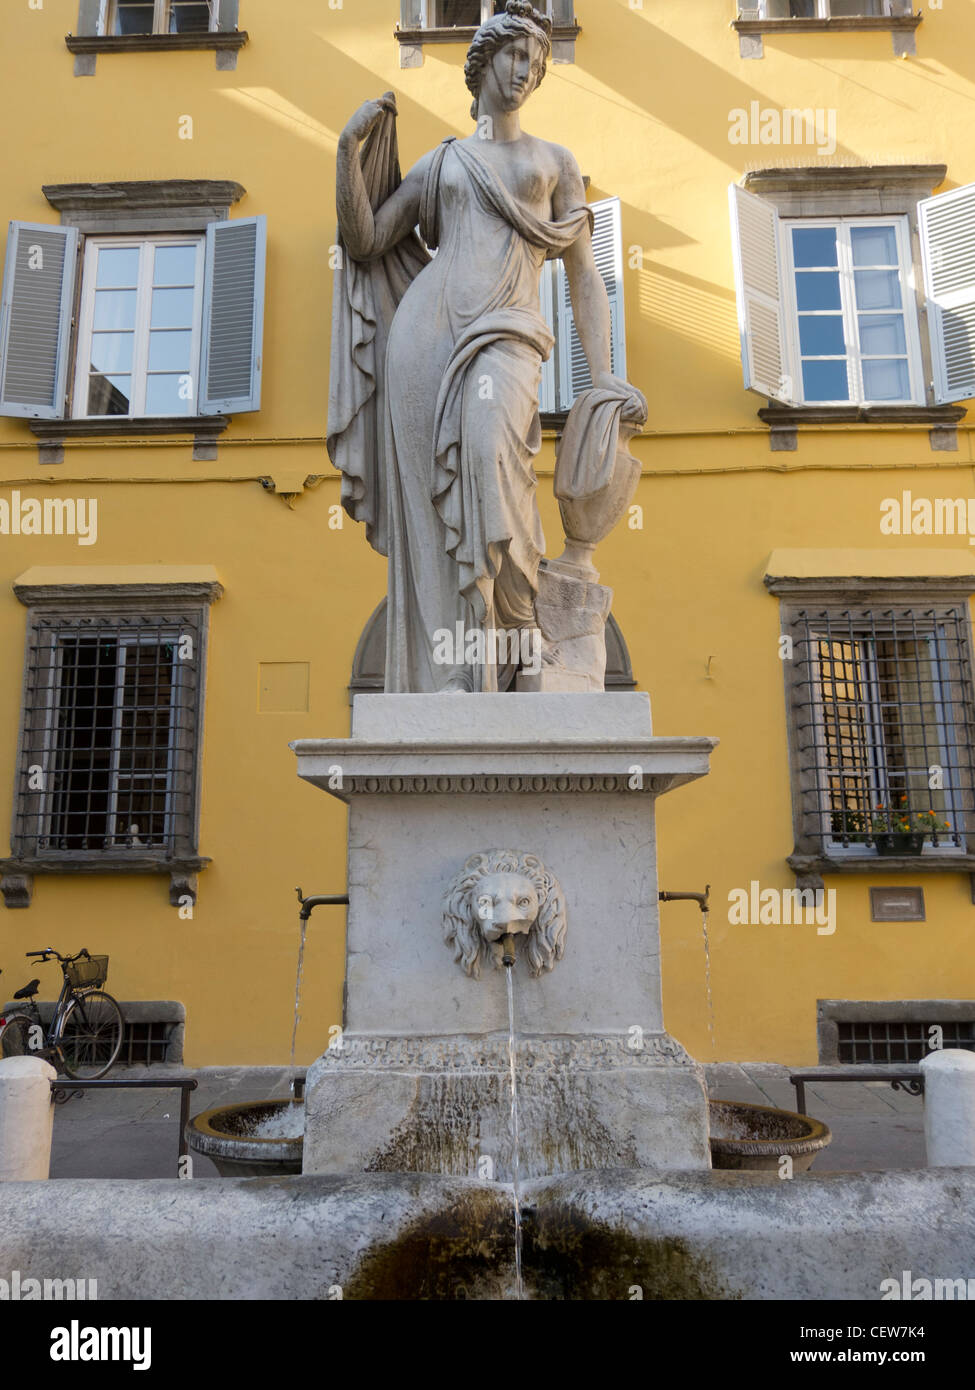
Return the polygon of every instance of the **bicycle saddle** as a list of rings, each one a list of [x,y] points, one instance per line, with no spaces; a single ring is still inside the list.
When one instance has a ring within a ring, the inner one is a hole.
[[[30,998],[38,992],[40,980],[36,978],[30,982],[15,993],[12,997],[16,1000]]]

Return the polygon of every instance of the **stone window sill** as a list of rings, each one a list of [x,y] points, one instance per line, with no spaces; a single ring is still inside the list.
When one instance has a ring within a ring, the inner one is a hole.
[[[30,430],[40,441],[38,462],[47,466],[64,462],[64,441],[70,439],[95,439],[126,436],[135,440],[150,436],[193,436],[193,462],[215,461],[217,454],[217,438],[230,424],[230,417],[222,415],[206,416],[154,417],[137,418],[117,417],[46,419],[29,421]]]
[[[732,27],[740,34],[760,34],[816,32],[878,31],[883,32],[906,31],[913,32],[919,27],[923,17],[920,12],[914,15],[892,16],[848,16],[824,19],[820,18],[736,19]]]
[[[935,451],[956,452],[958,448],[957,425],[967,414],[966,408],[952,405],[792,406],[771,404],[758,410],[759,418],[770,427],[770,446],[772,451],[796,451],[798,447],[798,431],[804,427],[828,425],[901,426],[914,424],[928,426],[931,449]]]
[[[115,36],[85,35],[78,36],[70,34],[65,37],[66,48],[74,54],[94,55],[116,52],[131,52],[205,50],[239,51],[249,40],[248,31],[213,31],[197,33],[126,35]]]
[[[888,856],[872,855],[834,857],[827,854],[793,853],[786,861],[797,877],[797,887],[823,889],[823,874],[869,874],[875,876],[896,873],[901,874],[954,873],[975,874],[975,854],[930,851],[921,855]]]
[[[478,30],[473,26],[408,28],[397,27],[393,33],[400,46],[400,68],[422,67],[424,46],[428,44],[461,44],[469,46]],[[551,60],[553,64],[573,63],[575,59],[575,42],[581,31],[579,24],[563,25],[554,26],[552,33],[552,53]]]
[[[97,59],[100,54],[171,51],[208,50],[215,52],[217,70],[234,70],[237,65],[238,52],[250,39],[247,31],[230,30],[199,33],[106,36],[69,34],[65,38],[66,47],[75,56],[74,75],[80,77],[95,75]]]
[[[24,856],[0,860],[0,888],[6,908],[28,908],[32,902],[34,876],[43,874],[130,875],[170,875],[170,904],[184,907],[186,898],[192,903],[196,903],[196,875],[212,863],[209,858],[198,856],[167,857],[162,854],[127,855],[123,853],[65,853],[47,856]]]
[[[890,16],[848,16],[827,19],[813,18],[784,18],[780,19],[740,18],[734,21],[732,27],[738,32],[740,57],[744,59],[760,59],[764,57],[764,36],[821,32],[833,33],[856,32],[886,32],[891,34],[894,55],[898,57],[917,56],[916,31],[922,20],[921,12],[914,15]]]

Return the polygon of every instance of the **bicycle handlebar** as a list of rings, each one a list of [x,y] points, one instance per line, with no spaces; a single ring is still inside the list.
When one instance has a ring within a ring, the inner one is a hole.
[[[52,947],[49,947],[39,951],[30,951],[25,953],[26,958],[37,957],[42,958],[42,963],[46,963],[51,957],[55,957],[62,965],[71,963],[83,957],[90,960],[88,949],[83,947],[75,956],[63,956]]]

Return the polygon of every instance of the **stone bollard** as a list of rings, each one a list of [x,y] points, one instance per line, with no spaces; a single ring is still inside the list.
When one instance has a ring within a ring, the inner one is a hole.
[[[927,1163],[929,1167],[975,1166],[975,1053],[959,1049],[947,1049],[931,1052],[920,1063],[925,1083],[925,1106],[924,1110]]]
[[[18,1056],[0,1060],[0,1181],[46,1180],[49,1176],[53,1123],[53,1106],[50,1084],[58,1074],[49,1063],[38,1057]]]

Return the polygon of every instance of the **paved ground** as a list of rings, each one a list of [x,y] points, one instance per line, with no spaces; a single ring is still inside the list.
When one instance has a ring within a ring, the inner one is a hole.
[[[56,1109],[51,1177],[56,1178],[138,1178],[176,1176],[180,1094],[179,1090],[111,1091],[74,1099]],[[834,1142],[814,1163],[814,1172],[924,1168],[923,1101],[892,1090],[886,1082],[814,1084],[807,1087],[807,1111],[830,1126]],[[191,1114],[240,1101],[287,1097],[291,1072],[284,1068],[227,1068],[206,1068],[189,1074],[197,1076],[200,1086],[191,1096]],[[707,1067],[710,1093],[715,1097],[795,1109],[795,1092],[787,1080],[790,1068],[764,1064],[719,1064]],[[194,1177],[216,1176],[207,1159],[194,1160]],[[119,1072],[119,1076],[160,1076],[160,1067]]]

